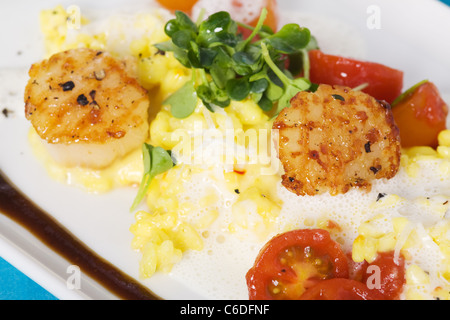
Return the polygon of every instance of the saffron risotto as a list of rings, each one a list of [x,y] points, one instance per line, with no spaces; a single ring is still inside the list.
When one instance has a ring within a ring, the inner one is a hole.
[[[98,21],[81,16],[79,29],[71,29],[66,22],[70,14],[61,6],[41,12],[41,25],[47,56],[70,48],[85,47],[108,51],[119,57],[130,57],[134,59],[139,82],[151,96],[149,144],[173,151],[176,166],[152,180],[145,202],[135,214],[135,223],[129,227],[134,237],[131,246],[142,254],[139,268],[142,278],[149,278],[156,272],[173,272],[191,252],[207,255],[219,254],[214,247],[232,237],[251,243],[254,248],[259,248],[274,234],[296,228],[311,227],[326,229],[346,250],[351,251],[354,262],[373,261],[377,253],[394,250],[397,255],[402,254],[406,260],[406,284],[402,299],[448,299],[450,290],[450,223],[448,217],[450,193],[450,130],[440,132],[438,148],[416,147],[402,151],[400,172],[392,181],[377,181],[369,193],[352,190],[348,194],[335,196],[296,197],[281,186],[281,168],[272,146],[261,148],[271,138],[260,134],[271,130],[272,120],[250,99],[231,103],[230,107],[211,112],[199,101],[193,114],[183,120],[173,117],[168,106],[161,102],[191,78],[190,70],[185,68],[169,53],[161,54],[152,44],[168,40],[163,27],[171,14],[162,9],[153,9],[127,16],[117,15]],[[143,173],[142,154],[139,148],[103,170],[61,167],[47,154],[36,133],[31,129],[29,137],[35,153],[45,166],[51,177],[64,183],[71,183],[94,193],[106,192],[114,188],[133,187],[139,184]],[[231,160],[225,161],[220,154],[216,157],[214,152],[223,150],[222,140],[231,132],[231,147],[235,152]],[[195,141],[195,132],[210,133],[198,147]],[[192,158],[200,154],[202,159]],[[246,260],[253,261],[254,255]],[[240,259],[236,251],[236,261]]]

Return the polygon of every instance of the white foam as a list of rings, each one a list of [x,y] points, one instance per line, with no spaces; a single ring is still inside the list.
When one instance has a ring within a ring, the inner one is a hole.
[[[235,0],[225,0],[217,1],[203,0],[199,0],[194,6],[192,10],[192,15],[196,20],[201,13],[204,9],[205,18],[210,15],[216,12],[221,11],[225,11],[229,12],[232,18],[237,21],[245,23],[249,23],[253,21],[258,18],[262,9],[266,2],[266,0],[239,1]],[[240,5],[236,5],[237,2]]]
[[[428,197],[430,201],[441,201],[446,199],[441,190],[450,190],[450,179],[440,180],[439,162],[427,161],[420,164],[422,169],[416,178],[409,177],[403,169],[391,180],[380,180],[375,183],[371,191],[352,190],[345,194],[335,196],[325,195],[299,197],[278,184],[278,192],[283,204],[276,228],[265,240],[258,241],[248,233],[230,233],[227,227],[232,220],[231,204],[238,198],[225,191],[223,178],[216,169],[195,175],[187,182],[188,190],[183,196],[192,201],[201,197],[212,190],[219,196],[218,206],[220,210],[219,218],[202,233],[205,244],[204,251],[188,251],[183,258],[172,270],[172,276],[210,299],[248,299],[245,275],[252,266],[260,248],[276,233],[286,229],[303,228],[324,220],[332,220],[343,229],[333,235],[347,251],[351,250],[353,242],[357,235],[359,225],[382,212],[387,218],[376,220],[378,227],[385,232],[392,231],[392,216],[407,216],[412,222],[412,230],[422,230],[423,246],[409,250],[412,259],[407,264],[416,264],[433,275],[431,285],[437,286],[440,280],[438,274],[442,267],[440,250],[422,227],[429,221],[430,214],[415,203],[416,198]],[[389,207],[384,207],[378,211],[370,209],[380,193],[397,195],[403,200]]]
[[[108,9],[83,11],[82,14],[88,17],[89,23],[73,29],[68,29],[66,43],[77,43],[77,37],[82,34],[93,35],[105,35],[106,39],[105,49],[121,56],[126,56],[130,55],[130,43],[134,40],[152,36],[155,32],[160,32],[164,26],[165,22],[171,18],[172,14],[164,9],[134,6],[131,8],[123,8],[119,9],[115,8]],[[145,19],[144,23],[139,22]]]
[[[360,31],[356,28],[341,20],[331,18],[330,16],[323,16],[306,12],[292,11],[294,12],[283,12],[280,19],[284,24],[291,23],[296,23],[303,27],[308,28],[316,39],[321,50],[326,53],[358,59],[365,59],[367,54],[366,49],[366,43]]]
[[[252,242],[238,237],[231,236],[226,230],[231,218],[231,205],[237,197],[225,190],[224,180],[217,179],[216,170],[212,169],[205,173],[195,174],[184,186],[185,192],[180,198],[195,202],[200,200],[203,196],[214,192],[219,198],[216,205],[220,215],[211,226],[200,232],[204,241],[204,249],[200,251],[187,251],[181,261],[175,265],[171,273],[173,277],[193,288],[197,289],[199,293],[211,299],[247,299],[246,285],[244,276],[253,263],[259,246]],[[194,212],[192,219],[196,220],[202,212]]]

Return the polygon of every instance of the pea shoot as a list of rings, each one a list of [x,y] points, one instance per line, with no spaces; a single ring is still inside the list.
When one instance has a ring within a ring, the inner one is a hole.
[[[142,147],[143,156],[144,172],[139,188],[138,192],[130,209],[130,211],[134,211],[136,208],[142,201],[146,194],[152,180],[156,176],[167,171],[173,167],[174,163],[171,157],[171,152],[164,149],[160,147],[155,147],[149,144],[144,143]]]
[[[249,97],[259,105],[262,110],[276,114],[285,107],[289,106],[289,101],[297,92],[310,89],[308,51],[317,48],[317,44],[308,29],[292,23],[284,26],[276,33],[268,27],[263,25],[268,11],[264,8],[255,27],[251,27],[233,20],[228,12],[223,11],[212,14],[207,19],[194,23],[184,12],[175,11],[175,18],[166,23],[165,32],[171,40],[154,45],[160,50],[172,52],[177,60],[186,67],[192,69],[192,79],[163,102],[170,105],[173,117],[185,118],[194,112],[198,99],[213,113],[213,105],[223,108],[227,107],[232,100],[240,101]],[[250,36],[244,40],[237,27],[240,26],[252,30]],[[292,68],[286,66],[286,61],[289,57],[293,60],[300,60],[292,64]],[[303,71],[303,77],[293,77]]]
[[[249,97],[258,104],[263,111],[277,114],[284,108],[289,106],[290,100],[297,92],[314,88],[309,79],[309,66],[308,51],[317,48],[317,44],[307,28],[303,28],[296,24],[287,24],[275,33],[268,27],[263,25],[268,10],[263,9],[257,24],[254,28],[233,20],[228,12],[223,11],[212,14],[205,20],[194,23],[184,12],[175,11],[175,18],[165,24],[165,33],[170,37],[169,41],[155,44],[156,48],[162,51],[173,52],[175,58],[186,67],[192,69],[192,77],[179,89],[166,99],[163,103],[171,106],[171,114],[177,118],[186,118],[194,112],[199,98],[209,111],[214,112],[214,105],[225,109],[232,100],[240,101]],[[138,192],[130,209],[133,212],[145,196],[152,180],[157,175],[165,172],[174,166],[170,151],[144,143],[142,147],[144,167],[144,173]],[[238,25],[253,31],[245,40],[238,31]],[[289,57],[293,62],[286,68],[286,61]],[[303,77],[293,77],[303,71]]]

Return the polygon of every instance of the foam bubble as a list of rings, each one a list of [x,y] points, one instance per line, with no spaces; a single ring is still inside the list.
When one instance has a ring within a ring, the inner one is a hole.
[[[266,2],[266,0],[255,0],[249,1],[229,0],[215,1],[205,0],[199,0],[194,6],[192,10],[192,14],[195,20],[200,14],[204,10],[206,17],[216,12],[221,11],[225,11],[229,12],[233,19],[237,21],[245,23],[249,23],[253,21],[258,18],[262,9]]]

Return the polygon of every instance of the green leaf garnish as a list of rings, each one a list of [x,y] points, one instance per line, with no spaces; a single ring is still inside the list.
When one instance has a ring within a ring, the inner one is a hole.
[[[291,54],[299,51],[307,46],[309,42],[311,37],[309,29],[303,28],[296,24],[287,24],[280,29],[277,33],[268,37],[265,41],[269,43],[275,49],[282,53]]]
[[[194,110],[196,105],[195,101],[198,97],[210,111],[214,110],[213,105],[226,108],[232,100],[239,101],[249,97],[259,105],[263,111],[268,112],[272,110],[274,105],[278,106],[276,112],[289,105],[290,99],[299,91],[308,89],[312,85],[309,81],[309,60],[308,51],[317,48],[317,42],[308,29],[292,23],[285,25],[277,33],[263,24],[267,15],[267,11],[264,7],[255,28],[251,27],[233,20],[228,12],[222,11],[212,14],[205,20],[194,23],[186,14],[177,11],[174,18],[165,25],[165,32],[172,40],[154,45],[160,50],[173,52],[176,59],[185,66],[193,69],[193,75],[197,72],[200,76],[198,81],[192,81],[188,83],[166,100],[171,106],[172,114],[179,119],[189,116]],[[238,26],[252,30],[251,35],[245,40],[238,31]],[[287,68],[285,61],[289,58],[295,60],[291,69]],[[297,75],[303,71],[303,78],[294,78],[292,71]]]
[[[165,33],[171,37],[177,32],[182,30],[186,30],[194,32],[194,33],[197,32],[197,27],[195,23],[190,19],[188,15],[181,11],[176,11],[175,14],[175,19],[172,19],[167,22],[165,26]]]
[[[232,79],[227,82],[226,87],[226,93],[227,91],[229,97],[233,100],[240,101],[244,99],[249,95],[251,88],[247,78],[235,78],[237,79]]]
[[[151,182],[154,177],[172,168],[174,165],[170,152],[160,147],[155,147],[149,144],[144,143],[142,147],[143,156],[144,172],[139,188],[138,192],[136,196],[130,209],[130,211],[134,211],[141,202],[145,196]]]
[[[197,40],[199,45],[203,47],[210,47],[222,45],[233,47],[237,44],[238,40],[237,31],[237,25],[235,21],[231,19],[230,13],[224,11],[220,11],[209,16],[206,20],[201,23],[199,27],[198,36]]]
[[[300,78],[292,79],[287,76],[272,60],[267,46],[263,41],[261,44],[263,57],[267,64],[278,77],[283,84],[284,89],[281,95],[278,100],[278,105],[277,110],[275,114],[277,114],[283,109],[290,106],[290,101],[298,92],[306,90],[311,86],[311,82],[305,78]]]
[[[167,104],[171,106],[171,114],[176,118],[185,118],[192,114],[196,108],[197,102],[197,93],[194,87],[194,81],[191,80],[187,82],[179,89],[173,94],[166,99],[162,104]]]

